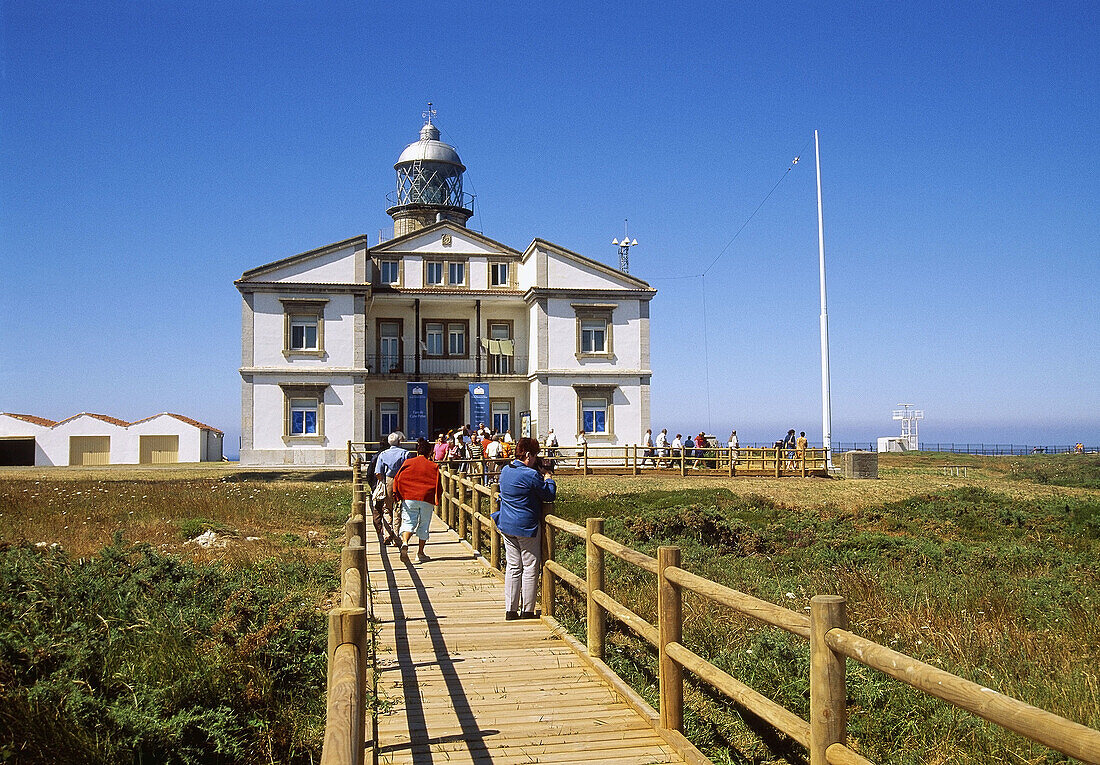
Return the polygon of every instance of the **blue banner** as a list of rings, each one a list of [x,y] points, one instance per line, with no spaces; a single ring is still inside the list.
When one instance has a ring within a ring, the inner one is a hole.
[[[475,383],[469,385],[470,403],[470,419],[469,423],[473,428],[477,428],[481,424],[490,424],[490,412],[488,386],[484,383]]]
[[[407,438],[411,440],[428,437],[427,396],[427,384],[422,382],[409,382],[407,386]]]

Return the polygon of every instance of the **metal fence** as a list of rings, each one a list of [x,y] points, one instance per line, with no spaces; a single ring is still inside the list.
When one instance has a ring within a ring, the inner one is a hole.
[[[920,444],[919,452],[938,452],[995,456],[1001,455],[1059,454],[1072,453],[1078,450],[1074,445],[1062,446],[974,443],[924,443]],[[836,442],[833,449],[834,453],[857,450],[868,451],[877,451],[877,442]],[[1083,452],[1100,452],[1100,446],[1084,446]]]

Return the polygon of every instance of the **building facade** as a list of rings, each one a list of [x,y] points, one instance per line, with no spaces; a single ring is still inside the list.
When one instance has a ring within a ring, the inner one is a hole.
[[[442,142],[430,117],[419,138],[405,149],[395,166],[398,184],[387,213],[394,219],[395,237],[371,247],[363,235],[250,269],[235,283],[242,295],[242,464],[344,464],[347,442],[375,441],[394,431],[431,438],[454,427],[484,422],[500,431],[541,436],[551,427],[566,446],[583,430],[589,443],[638,443],[650,420],[649,304],[656,291],[641,280],[539,238],[520,252],[466,228],[470,198],[462,190],[463,166],[454,148]]]

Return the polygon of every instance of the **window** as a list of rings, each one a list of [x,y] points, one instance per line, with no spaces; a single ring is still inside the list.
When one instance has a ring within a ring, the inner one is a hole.
[[[612,385],[592,384],[577,384],[573,386],[577,398],[577,430],[595,437],[597,441],[606,441],[614,437],[614,397],[618,388]]]
[[[387,320],[379,319],[378,324],[378,373],[387,374],[394,372],[400,372],[402,368],[401,342],[402,324],[400,320]]]
[[[440,358],[456,357],[469,358],[469,322],[465,320],[435,318],[423,320],[423,348],[425,356]]]
[[[290,408],[291,412],[291,421],[290,436],[309,436],[318,434],[318,403],[316,398],[300,398],[291,400]]]
[[[318,331],[319,317],[315,315],[291,315],[290,320],[290,350],[318,350]]]
[[[426,267],[425,284],[432,286],[438,286],[443,284],[443,263],[438,261],[426,261]]]
[[[581,323],[581,353],[591,354],[594,353],[606,353],[606,322],[602,320],[583,320]]]
[[[401,402],[398,400],[380,400],[378,404],[379,410],[379,433],[380,439],[384,439],[391,433],[401,431]]]
[[[324,354],[323,314],[326,301],[321,300],[281,299],[284,311],[284,342],[283,353],[288,357],[292,355],[320,356]]]
[[[501,433],[510,430],[511,422],[511,402],[494,400],[490,403],[492,427],[496,432]]]
[[[511,374],[513,370],[514,346],[512,339],[512,321],[489,321],[488,326],[489,340],[483,344],[488,345],[489,357],[489,372],[496,374]]]
[[[444,324],[439,322],[428,322],[425,326],[425,351],[428,356],[442,356],[444,352]]]
[[[509,274],[509,263],[506,262],[490,263],[490,286],[497,287],[506,287],[510,285]]]
[[[384,260],[379,262],[380,276],[380,282],[383,284],[398,284],[400,280],[400,261],[396,260]]]
[[[327,386],[323,384],[280,384],[284,397],[284,438],[287,443],[297,442],[302,443],[324,443],[324,397]]]
[[[466,338],[467,332],[465,323],[448,323],[448,356],[466,356]]]
[[[585,433],[600,434],[609,434],[608,423],[608,403],[605,397],[586,397],[581,399],[582,428]]]
[[[577,357],[594,356],[612,357],[613,353],[612,332],[612,316],[615,305],[573,304],[577,319]]]
[[[466,265],[464,261],[448,262],[448,284],[452,286],[460,286],[465,285],[466,280],[465,275],[465,267]]]

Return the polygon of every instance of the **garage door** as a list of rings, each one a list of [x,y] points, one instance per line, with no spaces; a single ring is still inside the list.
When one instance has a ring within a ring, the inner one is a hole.
[[[156,436],[152,435],[142,435],[140,439],[140,464],[166,464],[178,462],[179,436],[175,435]]]
[[[110,464],[110,436],[70,436],[70,447],[69,464],[74,466],[81,465],[89,466]]]
[[[35,462],[35,440],[32,436],[28,438],[0,438],[0,466],[33,466]]]

